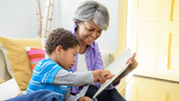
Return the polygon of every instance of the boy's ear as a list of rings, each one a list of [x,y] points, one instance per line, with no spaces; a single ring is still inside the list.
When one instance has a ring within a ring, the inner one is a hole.
[[[58,53],[60,56],[63,50],[63,47],[60,45],[58,45],[55,50],[57,54]]]

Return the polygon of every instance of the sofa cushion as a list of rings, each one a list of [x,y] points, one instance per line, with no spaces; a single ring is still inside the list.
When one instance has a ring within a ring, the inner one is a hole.
[[[11,69],[12,69],[14,74],[11,74],[16,80],[21,90],[25,90],[27,86],[32,74],[31,67],[27,52],[26,53],[25,47],[37,47],[42,48],[42,46],[40,38],[28,39],[17,39],[1,37],[0,35],[0,46],[1,44],[3,48],[4,46],[4,50],[8,52],[7,53],[8,59],[12,68],[8,67],[6,68]]]
[[[29,47],[27,47],[25,48],[29,56],[30,61],[31,65],[31,69],[33,70],[36,64],[40,61],[45,58],[45,49],[43,48]]]
[[[0,75],[0,84],[5,82],[5,81]]]
[[[116,52],[112,50],[108,50],[102,49],[100,50],[101,54],[104,67],[105,68],[109,66],[116,58]]]
[[[11,68],[8,58],[7,53],[2,45],[0,45],[0,75],[2,78],[3,79],[6,81],[12,78],[13,77],[13,73],[12,69],[7,69],[10,68]]]

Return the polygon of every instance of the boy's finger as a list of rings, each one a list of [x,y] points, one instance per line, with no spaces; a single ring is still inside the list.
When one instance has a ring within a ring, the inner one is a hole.
[[[100,77],[99,76],[97,82],[100,82],[98,83],[102,84],[102,78]]]
[[[115,74],[110,74],[106,76],[106,80],[109,79],[110,79],[115,76],[113,75]]]

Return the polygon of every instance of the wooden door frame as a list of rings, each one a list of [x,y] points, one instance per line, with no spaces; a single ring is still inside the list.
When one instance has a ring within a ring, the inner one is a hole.
[[[118,56],[120,56],[126,49],[127,32],[127,0],[119,0],[118,3]],[[120,83],[117,87],[117,88],[119,92],[119,94],[120,92],[122,96],[125,97],[125,88],[126,84],[125,79],[124,77],[120,82]]]

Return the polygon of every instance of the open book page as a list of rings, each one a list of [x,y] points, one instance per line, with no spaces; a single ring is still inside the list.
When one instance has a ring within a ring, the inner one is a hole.
[[[127,50],[122,54],[112,63],[106,68],[106,70],[110,70],[111,73],[116,75],[112,78],[108,80],[103,84],[102,84],[100,88],[95,94],[93,97],[93,99],[97,96],[110,84],[120,75],[125,71],[129,64],[126,64],[127,60],[131,57],[131,52],[129,48],[128,50]]]

